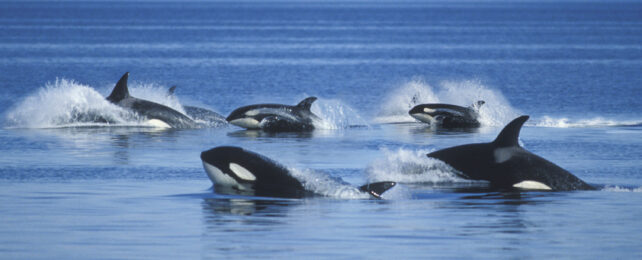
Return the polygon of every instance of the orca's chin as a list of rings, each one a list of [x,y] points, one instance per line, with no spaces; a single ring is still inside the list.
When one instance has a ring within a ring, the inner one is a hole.
[[[161,120],[157,119],[150,119],[145,122],[145,124],[151,126],[151,127],[160,128],[172,128],[169,124]]]
[[[434,122],[434,118],[428,114],[422,113],[411,113],[410,116],[422,122],[429,123],[430,123]]]
[[[246,117],[245,118],[241,118],[230,120],[229,123],[237,126],[249,129],[256,129],[260,128],[259,121],[255,119]]]
[[[203,166],[208,176],[214,185],[219,185],[224,186],[235,187],[240,186],[232,177],[226,174],[217,167],[204,161],[203,162]]]

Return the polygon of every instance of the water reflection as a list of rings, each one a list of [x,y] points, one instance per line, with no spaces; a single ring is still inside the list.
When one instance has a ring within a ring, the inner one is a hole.
[[[204,198],[202,204],[204,219],[207,229],[212,232],[221,232],[220,227],[225,228],[224,232],[233,231],[264,230],[273,230],[277,225],[286,224],[285,218],[291,207],[300,205],[301,201],[295,200],[269,199],[256,199],[231,197],[217,197],[215,198]]]
[[[314,131],[304,132],[267,132],[260,130],[240,130],[236,131],[230,132],[227,135],[234,138],[255,138],[253,139],[260,138],[289,138],[308,139],[314,137]]]

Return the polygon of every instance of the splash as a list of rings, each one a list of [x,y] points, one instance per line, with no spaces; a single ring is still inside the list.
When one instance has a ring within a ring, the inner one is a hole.
[[[603,117],[597,117],[589,119],[579,119],[575,120],[567,118],[554,118],[547,116],[541,117],[543,118],[532,120],[531,118],[532,123],[528,124],[530,125],[542,127],[561,128],[570,128],[593,127],[602,127],[625,126],[642,126],[642,120],[623,120],[623,121],[601,118]]]
[[[318,172],[308,169],[302,170],[294,168],[289,168],[291,175],[300,181],[304,185],[305,189],[323,196],[341,199],[369,199],[371,195],[360,191],[355,187],[347,183],[342,180],[323,173]]]
[[[421,79],[413,79],[412,81],[405,83],[387,97],[382,110],[374,121],[378,123],[391,123],[414,122],[417,121],[408,115],[408,111],[416,105],[427,103],[447,103],[467,107],[479,100],[483,100],[487,103],[481,107],[479,111],[481,124],[487,126],[501,126],[520,115],[519,111],[511,107],[509,103],[499,91],[491,89],[477,81],[472,80],[462,81],[443,81],[436,88],[426,83]]]
[[[642,192],[642,187],[633,188],[629,188],[617,186],[607,186],[602,189],[603,191],[618,192]]]
[[[345,129],[353,127],[369,127],[368,123],[353,109],[351,107],[339,100],[333,99],[318,99],[312,106],[311,111],[321,119],[314,122],[316,129]]]
[[[394,151],[383,149],[385,157],[372,163],[367,167],[366,171],[368,175],[368,179],[373,182],[382,181],[394,181],[402,183],[467,183],[472,182],[458,177],[454,169],[441,161],[425,156],[430,151],[424,150],[409,150],[401,149]]]
[[[154,120],[146,120],[135,113],[111,103],[95,89],[68,79],[56,79],[56,81],[48,83],[33,94],[27,97],[15,106],[6,114],[5,123],[7,127],[16,128],[50,128],[73,127],[114,126],[130,126],[155,127]],[[184,109],[177,98],[167,94],[167,90],[161,86],[150,84],[140,85],[132,84],[129,90],[132,96],[162,104],[184,113]],[[109,93],[113,86],[104,92]]]
[[[45,86],[26,98],[7,113],[6,118],[6,123],[8,127],[27,128],[48,128],[78,126],[90,126],[115,124],[124,125],[140,125],[139,121],[136,115],[108,102],[102,95],[92,88],[88,86],[80,84],[72,80],[62,79],[57,79],[55,82],[46,84]]]

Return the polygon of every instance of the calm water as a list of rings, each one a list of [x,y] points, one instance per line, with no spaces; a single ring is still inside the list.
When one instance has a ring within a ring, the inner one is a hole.
[[[642,125],[642,4],[638,3],[404,3],[337,3],[75,2],[0,2],[0,259],[314,258],[599,258],[642,258]],[[595,191],[504,193],[461,189],[475,185],[436,169],[425,153],[450,146],[492,140],[504,124],[522,113],[532,115],[521,134],[522,146],[552,161],[599,188]],[[74,122],[71,110],[116,116],[126,112],[103,100],[120,76],[129,70],[131,94],[182,110],[182,104],[206,107],[225,115],[238,106],[261,102],[294,104],[311,94],[320,98],[311,109],[326,121],[309,134],[269,134],[232,127],[179,130],[158,129],[127,119],[110,126]],[[292,200],[221,195],[214,193],[198,158],[201,151],[220,145],[237,145],[275,159],[295,171],[336,178],[358,185],[375,180],[393,180],[401,183],[384,195],[385,201],[361,200],[340,195],[320,177],[319,184],[329,196]],[[406,114],[414,102],[444,102],[467,106],[480,98],[487,102],[481,111],[483,128],[468,132],[437,131],[415,121]],[[165,94],[171,85],[178,85],[175,97]]]

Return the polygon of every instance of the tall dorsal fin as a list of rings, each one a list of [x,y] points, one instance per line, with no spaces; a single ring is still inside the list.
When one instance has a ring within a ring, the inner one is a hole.
[[[174,95],[174,93],[177,87],[176,85],[172,86],[171,86],[168,91],[168,96]]]
[[[309,97],[303,100],[295,106],[302,109],[310,111],[312,103],[318,99],[315,97]]]
[[[517,118],[513,120],[508,124],[504,128],[492,143],[500,147],[519,146],[518,141],[519,134],[522,126],[529,118],[529,116],[525,115]]]
[[[127,82],[128,80],[129,72],[126,72],[117,83],[112,92],[107,98],[110,102],[115,103],[116,103],[126,98],[130,97],[128,90]]]
[[[481,106],[485,104],[485,101],[481,100],[477,100],[479,101],[474,102],[470,107],[475,110],[479,110]]]

